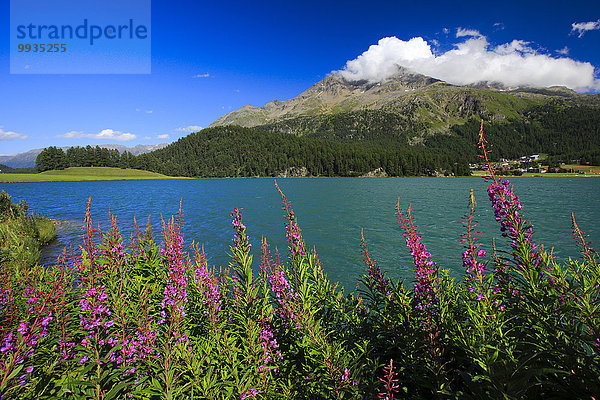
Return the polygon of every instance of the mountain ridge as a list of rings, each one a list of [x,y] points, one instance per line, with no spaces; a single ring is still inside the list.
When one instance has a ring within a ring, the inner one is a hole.
[[[528,87],[508,88],[493,82],[481,82],[475,85],[461,86],[453,85],[440,80],[399,68],[398,73],[384,82],[372,83],[365,81],[349,81],[335,73],[314,84],[296,97],[286,100],[274,100],[261,107],[248,105],[222,116],[213,122],[209,127],[232,125],[247,127],[286,125],[286,121],[314,116],[331,116],[336,114],[358,112],[368,110],[378,110],[403,116],[412,124],[422,124],[420,136],[448,132],[453,125],[464,123],[473,116],[478,116],[487,120],[497,121],[509,118],[520,119],[528,109],[552,101],[589,103],[600,106],[600,96],[580,94],[565,87],[556,86],[544,88]],[[289,127],[281,129],[289,133],[303,134],[303,132],[290,131]]]

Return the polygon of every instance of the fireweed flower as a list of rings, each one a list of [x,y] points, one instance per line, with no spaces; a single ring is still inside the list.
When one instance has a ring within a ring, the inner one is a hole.
[[[469,284],[468,291],[476,295],[477,301],[483,298],[482,290],[483,280],[486,269],[486,265],[478,260],[486,255],[484,250],[478,249],[477,238],[473,235],[477,223],[474,219],[477,215],[474,214],[476,203],[472,189],[471,188],[469,202],[469,213],[464,217],[467,221],[462,223],[466,228],[466,235],[462,235],[462,241],[466,242],[465,249],[462,256],[463,260],[463,266],[466,272],[467,280]]]
[[[537,267],[540,261],[540,255],[538,247],[532,240],[533,226],[526,223],[520,213],[522,207],[519,197],[514,194],[513,189],[508,180],[499,181],[495,176],[494,169],[489,159],[488,155],[490,151],[486,147],[487,142],[484,136],[483,129],[483,122],[482,120],[479,135],[479,146],[482,153],[480,157],[484,158],[492,181],[488,189],[488,195],[493,207],[496,221],[500,222],[502,235],[511,239],[512,241],[511,245],[514,250],[514,259],[521,270],[526,270],[530,263]],[[531,257],[531,260],[523,259],[523,256]]]
[[[161,250],[161,254],[164,263],[168,269],[168,276],[166,285],[164,289],[164,296],[161,305],[162,310],[161,314],[162,318],[158,324],[162,324],[166,322],[168,318],[179,320],[185,316],[185,305],[187,302],[187,276],[185,266],[183,262],[183,239],[182,235],[174,230],[173,224],[169,224],[169,227],[165,227],[165,243]]]
[[[258,394],[258,393],[257,389],[253,388],[251,388],[246,391],[244,391],[241,395],[241,400],[251,399],[255,399]]]
[[[281,196],[283,205],[284,215],[287,221],[286,226],[286,237],[289,244],[289,250],[293,257],[299,256],[304,258],[306,255],[305,246],[297,220],[293,211],[287,202],[287,199],[285,195],[279,187],[275,180],[275,185]]]
[[[187,347],[189,340],[183,323],[186,315],[185,306],[188,302],[187,293],[188,278],[187,273],[186,266],[183,260],[183,237],[180,232],[181,224],[181,216],[176,229],[173,218],[168,225],[163,222],[164,245],[161,249],[162,263],[167,266],[168,274],[164,291],[164,295],[161,304],[161,318],[158,324],[167,326],[165,327],[174,340],[174,344],[176,348]]]
[[[208,316],[212,323],[216,323],[219,319],[218,313],[221,309],[222,296],[216,279],[213,273],[209,270],[207,261],[203,249],[201,253],[197,247],[194,247],[196,254],[196,268],[194,272],[195,283],[200,293],[200,298],[203,306],[207,308],[203,313]]]
[[[416,280],[414,291],[415,308],[421,310],[425,311],[431,316],[436,316],[438,300],[437,298],[438,268],[431,258],[431,254],[427,250],[425,244],[421,242],[421,238],[416,230],[413,219],[410,204],[406,215],[403,211],[398,200],[396,210],[398,216],[406,239],[406,243],[410,250],[415,264]]]
[[[269,322],[263,323],[263,327],[260,333],[260,341],[263,352],[258,369],[259,372],[262,372],[264,378],[268,372],[273,371],[275,374],[277,371],[277,367],[272,365],[283,358],[278,348],[279,347],[271,329]]]
[[[242,250],[242,251],[247,253],[250,250],[251,246],[245,233],[246,226],[241,222],[242,218],[241,210],[235,208],[231,213],[232,220],[232,224],[236,231],[234,239],[234,247]]]
[[[378,379],[384,384],[385,391],[378,394],[378,399],[391,400],[395,399],[394,395],[398,393],[397,392],[399,388],[397,374],[394,370],[393,360],[390,358],[390,364],[383,368],[384,376]]]
[[[122,238],[117,225],[116,217],[109,213],[109,216],[111,221],[111,225],[109,230],[103,238],[102,245],[99,256],[105,257],[110,265],[127,265],[127,256],[124,250]]]
[[[361,245],[367,268],[369,276],[375,284],[377,291],[381,294],[385,296],[389,296],[391,292],[391,283],[389,279],[385,278],[375,260],[371,258],[369,253],[368,248],[366,241],[364,237],[363,231],[361,228]],[[358,284],[357,283],[357,294],[359,289]]]
[[[296,295],[290,285],[286,278],[284,269],[281,265],[276,265],[271,269],[271,273],[269,277],[269,281],[271,285],[271,289],[274,295],[274,299],[279,305],[279,315],[283,318],[286,323],[297,326],[297,317],[293,309],[294,303],[294,299]]]
[[[110,318],[111,314],[110,307],[106,304],[108,297],[105,292],[107,288],[103,285],[100,286],[91,288],[81,294],[79,303],[81,308],[80,324],[86,332],[86,338],[92,338],[99,332],[99,328],[109,329],[114,323]]]
[[[52,311],[48,311],[44,309],[57,286],[48,294],[41,292],[30,285],[26,278],[20,282],[26,285],[23,296],[27,303],[27,313],[34,318],[19,320],[16,329],[3,325],[0,331],[2,335],[0,351],[3,355],[8,353],[13,354],[12,365],[22,365],[32,357],[39,342],[47,336],[48,328],[51,322],[54,318]],[[5,289],[3,295],[6,306],[12,306],[13,297],[9,289]],[[25,374],[19,376],[20,384],[24,386],[28,374],[32,371],[32,367],[25,367]],[[5,368],[10,366],[4,365],[4,362],[0,362],[0,367]]]
[[[347,368],[345,368],[343,373],[342,374],[339,379],[339,382],[345,387],[347,387],[351,385],[354,386],[358,385],[358,382],[356,381],[351,382],[350,379],[351,370]]]
[[[5,310],[8,305],[12,303],[13,299],[12,293],[11,293],[10,289],[3,289],[0,293],[0,311],[1,311]]]
[[[287,279],[284,267],[280,264],[279,255],[277,255],[278,262],[273,262],[269,253],[267,241],[263,237],[261,248],[262,255],[261,258],[261,275],[268,278],[273,295],[273,299],[278,306],[277,309],[278,314],[287,326],[299,326],[295,310],[297,295],[293,290]]]
[[[306,254],[300,230],[298,226],[297,222],[292,211],[289,215],[289,220],[286,229],[286,236],[287,240],[290,245],[290,251],[293,256],[300,256],[304,257]]]

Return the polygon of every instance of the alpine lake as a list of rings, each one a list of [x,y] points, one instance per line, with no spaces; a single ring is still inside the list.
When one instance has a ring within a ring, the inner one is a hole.
[[[459,278],[465,273],[462,264],[464,217],[468,210],[469,191],[472,187],[477,202],[478,240],[490,259],[493,237],[500,251],[510,249],[509,240],[501,236],[500,227],[495,220],[486,189],[488,185],[483,178],[290,178],[276,180],[293,208],[307,246],[311,249],[315,247],[324,269],[331,281],[338,282],[349,291],[354,290],[358,279],[366,272],[361,247],[361,228],[369,247],[371,255],[389,276],[409,282],[414,278],[413,263],[395,214],[396,201],[406,210],[410,204],[424,242],[440,268],[449,270],[452,276]],[[288,256],[281,199],[272,178],[251,179],[215,179],[22,183],[1,183],[0,188],[7,191],[15,202],[23,200],[29,203],[30,210],[59,221],[56,240],[43,248],[41,263],[51,266],[66,246],[68,254],[78,254],[87,202],[91,196],[91,217],[105,231],[109,225],[109,213],[115,215],[127,248],[135,232],[134,217],[141,231],[150,222],[157,242],[161,235],[161,219],[167,220],[178,212],[181,200],[183,212],[183,232],[186,249],[191,250],[192,240],[204,247],[210,265],[227,267],[234,232],[230,214],[234,208],[242,209],[243,217],[251,243],[255,269],[259,267],[261,237],[267,238],[273,256],[277,250],[284,261]],[[534,227],[534,241],[553,251],[556,258],[563,261],[580,256],[572,232],[571,211],[594,247],[600,238],[600,179],[577,177],[510,178],[523,206],[522,214]]]

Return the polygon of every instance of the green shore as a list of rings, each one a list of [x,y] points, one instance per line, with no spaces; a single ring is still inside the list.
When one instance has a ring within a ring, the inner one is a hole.
[[[496,175],[499,177],[515,178],[524,177],[600,177],[600,174],[596,174],[592,173],[593,174],[577,173],[524,173],[518,176],[512,175]],[[474,171],[472,176],[477,177],[483,177],[489,174],[485,171]]]
[[[195,179],[187,177],[172,177],[153,172],[133,169],[126,169],[106,167],[72,167],[62,170],[45,171],[37,174],[0,174],[0,183],[42,182],[92,181],[140,180],[188,179]],[[600,177],[599,173],[576,173],[523,173],[522,177]],[[472,177],[479,177],[485,175],[485,171],[473,171]],[[510,175],[509,178],[519,177]]]
[[[45,217],[33,214],[29,212],[27,203],[23,202],[16,204],[12,203],[10,195],[1,190],[0,195],[0,263],[6,263],[6,265],[21,265],[32,266],[38,262],[41,254],[40,248],[54,239],[56,235],[55,222]]]
[[[4,183],[21,182],[50,182],[73,181],[96,181],[119,180],[145,180],[168,179],[190,179],[181,177],[170,177],[165,175],[147,171],[132,169],[126,169],[106,167],[70,167],[63,170],[46,171],[38,174],[0,174],[0,182]]]

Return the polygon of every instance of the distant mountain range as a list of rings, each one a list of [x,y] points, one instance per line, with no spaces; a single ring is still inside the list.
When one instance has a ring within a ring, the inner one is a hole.
[[[43,149],[35,149],[22,153],[6,156],[0,156],[0,164],[2,164],[12,168],[28,168],[35,167],[35,162],[38,155]],[[113,149],[117,149],[120,153],[127,151],[135,155],[143,154],[166,147],[169,143],[161,143],[153,145],[137,145],[133,147],[129,147],[117,144],[103,144],[98,146],[102,148]],[[70,146],[66,147],[61,147],[65,152]]]
[[[139,156],[136,160],[138,167],[165,174],[197,177],[262,176],[358,176],[469,175],[469,163],[477,163],[479,123],[484,120],[486,138],[496,158],[515,158],[531,154],[543,154],[548,165],[556,165],[563,161],[600,164],[600,95],[583,95],[564,87],[536,88],[526,87],[508,88],[491,81],[470,86],[457,86],[399,68],[396,75],[384,82],[349,81],[334,73],[296,97],[285,101],[272,101],[261,107],[247,105],[221,117],[204,130],[191,134],[164,148]]]
[[[479,124],[484,119],[486,136],[497,158],[512,158],[530,154],[545,154],[547,163],[571,161],[600,165],[600,95],[583,95],[564,87],[534,88],[528,87],[508,88],[491,81],[469,86],[457,86],[399,68],[397,74],[384,82],[349,81],[336,74],[329,75],[295,98],[282,101],[274,100],[261,107],[247,105],[216,120],[206,129],[191,134],[173,143],[129,148],[117,145],[101,146],[139,154],[135,161],[136,167],[169,175],[201,176],[285,176],[296,174],[318,176],[360,176],[378,173],[393,176],[424,175],[464,175],[469,173],[469,163],[476,162]],[[0,163],[13,167],[32,167],[41,149],[8,157],[0,157]]]

